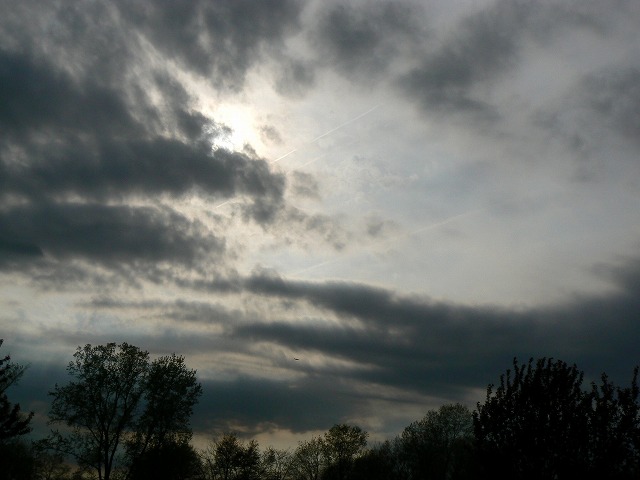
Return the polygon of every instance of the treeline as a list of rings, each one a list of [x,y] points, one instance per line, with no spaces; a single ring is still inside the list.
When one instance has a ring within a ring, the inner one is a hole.
[[[603,373],[599,382],[584,386],[584,374],[574,365],[546,358],[521,364],[514,358],[513,366],[500,376],[498,385],[488,385],[485,402],[479,402],[473,411],[461,404],[444,405],[407,426],[399,436],[381,443],[368,444],[368,434],[356,425],[336,424],[322,435],[300,442],[294,450],[263,448],[254,440],[246,441],[229,432],[211,441],[208,447],[200,452],[191,445],[192,432],[189,420],[202,391],[194,370],[188,369],[182,356],[170,355],[151,360],[148,353],[126,343],[79,347],[66,370],[71,378],[68,384],[54,387],[49,418],[54,428],[48,438],[29,443],[24,439],[33,416],[9,401],[6,392],[24,373],[24,367],[12,363],[8,355],[0,359],[0,479],[35,480],[159,480],[358,480],[571,479],[575,478],[640,479],[640,406],[637,367],[628,387],[615,386]]]

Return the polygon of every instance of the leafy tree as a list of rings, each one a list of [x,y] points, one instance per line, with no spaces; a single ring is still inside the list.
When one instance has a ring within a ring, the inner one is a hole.
[[[195,377],[195,372],[187,369],[181,356],[162,357],[150,363],[149,353],[131,345],[110,343],[105,345],[78,347],[73,360],[67,367],[67,371],[75,380],[64,386],[56,385],[51,394],[53,398],[50,414],[50,423],[65,423],[65,430],[52,432],[50,443],[57,451],[71,454],[82,468],[94,470],[100,480],[109,480],[123,451],[123,446],[127,446],[129,465],[151,447],[160,448],[165,440],[169,442],[177,438],[186,438],[190,437],[189,420],[193,407],[201,393],[201,387]],[[158,395],[166,395],[168,400],[166,404],[160,401]]]
[[[640,411],[638,379],[638,370],[636,366],[632,379],[630,387],[624,388],[615,387],[608,379],[607,375],[602,373],[600,386],[592,383],[591,390],[588,394],[588,402],[592,408],[589,412],[589,453],[591,460],[590,469],[593,474],[599,478],[611,478],[619,479],[640,477]]]
[[[322,478],[335,478],[338,480],[345,480],[351,472],[355,459],[363,453],[367,443],[367,438],[368,434],[359,427],[342,424],[336,424],[326,432],[323,439],[325,456],[328,462],[328,467]]]
[[[193,406],[197,403],[202,390],[196,379],[196,372],[187,368],[184,357],[174,354],[161,357],[151,363],[141,383],[144,394],[144,407],[136,425],[133,437],[127,444],[127,454],[132,460],[151,449],[162,451],[165,446],[171,451],[179,451],[191,438],[191,430],[189,420],[193,411]]]
[[[324,467],[324,456],[325,446],[322,437],[314,437],[307,441],[300,442],[293,455],[293,469],[296,474],[296,478],[303,480],[319,480]]]
[[[132,463],[129,471],[128,480],[155,480],[159,479],[168,480],[195,480],[201,478],[201,469],[200,457],[193,447],[187,441],[169,441],[154,446],[135,458]]]
[[[35,478],[38,480],[67,480],[71,478],[71,466],[65,460],[64,455],[58,452],[53,452],[49,451],[47,441],[44,440],[33,443],[33,449],[35,460]]]
[[[26,415],[22,413],[19,404],[11,404],[6,394],[6,390],[11,386],[17,383],[24,373],[25,367],[11,362],[11,357],[8,355],[0,359],[0,444],[14,438],[30,432],[31,428],[29,424],[34,414],[33,412]],[[0,339],[0,347],[3,343],[3,339]]]
[[[437,479],[464,478],[469,473],[472,454],[473,428],[473,419],[471,411],[465,406],[461,404],[449,404],[441,406],[438,410],[429,411],[421,421],[414,422],[404,429],[400,439],[400,455],[410,478],[430,478]]]
[[[288,450],[275,449],[270,447],[263,452],[261,461],[262,465],[261,469],[262,473],[262,477],[266,480],[286,480],[292,477],[293,469],[293,460],[292,456]]]
[[[246,444],[239,440],[235,434],[227,433],[217,440],[210,444],[204,454],[204,460],[206,473],[209,480],[254,480],[259,478],[261,464],[258,444],[254,439]]]
[[[583,374],[575,365],[570,366],[563,362],[543,358],[534,363],[532,358],[527,365],[520,365],[514,358],[514,368],[500,377],[500,385],[494,392],[492,384],[488,386],[486,401],[474,413],[474,429],[480,461],[486,474],[491,473],[492,477],[516,479],[563,479],[598,474],[598,478],[637,478],[639,447],[638,438],[639,432],[637,368],[631,386],[625,389],[615,388],[604,375],[602,386],[592,385],[591,391],[582,390]]]
[[[14,479],[27,480],[33,478],[35,470],[35,459],[28,444],[21,439],[15,438],[5,442],[0,445],[0,480],[16,480]]]
[[[352,471],[349,477],[352,480],[400,480],[404,478],[400,474],[397,468],[397,454],[392,443],[387,440],[381,444],[369,449],[362,455],[355,459]]]

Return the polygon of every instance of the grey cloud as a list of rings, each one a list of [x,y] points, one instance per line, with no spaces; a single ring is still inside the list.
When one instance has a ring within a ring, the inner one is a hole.
[[[636,67],[628,68],[612,68],[606,71],[591,75],[584,80],[583,94],[584,102],[593,109],[596,119],[602,121],[613,130],[640,146],[640,68]]]
[[[277,50],[285,36],[298,28],[298,17],[303,6],[295,0],[254,2],[245,0],[210,2],[195,0],[176,3],[150,4],[144,1],[123,1],[118,3],[121,14],[133,27],[146,35],[156,47],[185,66],[209,78],[216,87],[237,90],[242,88],[247,70],[259,59],[266,50]]]
[[[339,218],[334,217],[322,214],[308,213],[295,208],[289,208],[284,213],[284,219],[287,225],[297,224],[305,231],[314,233],[316,238],[322,239],[323,243],[328,244],[338,251],[346,247],[350,238],[350,233],[342,225]],[[291,241],[299,241],[306,244],[307,240],[304,238],[296,238]]]
[[[490,105],[474,97],[470,89],[477,82],[481,82],[499,75],[512,65],[516,58],[527,17],[532,7],[522,2],[505,1],[495,5],[490,9],[468,18],[459,25],[453,37],[445,41],[442,47],[426,56],[420,65],[402,77],[399,84],[410,96],[418,99],[426,110],[437,109],[475,113],[491,116],[496,114]]]
[[[18,206],[0,211],[0,228],[4,239],[2,252],[8,252],[15,259],[16,244],[25,256],[34,255],[41,251],[48,257],[59,259],[76,257],[108,264],[115,262],[160,262],[165,261],[191,264],[205,253],[221,254],[224,247],[224,241],[198,232],[198,226],[175,212],[148,207],[109,206],[98,204],[51,204],[43,205]]]
[[[309,198],[320,199],[320,188],[318,183],[314,176],[303,172],[294,171],[291,176],[291,190],[295,195]]]
[[[310,89],[315,83],[315,68],[310,61],[285,57],[279,62],[274,85],[275,90],[281,95],[293,97],[300,97]]]
[[[319,46],[322,62],[349,75],[356,73],[377,74],[391,62],[399,50],[398,42],[402,41],[412,43],[421,40],[424,33],[417,20],[416,11],[411,5],[394,2],[375,2],[358,6],[342,4],[335,5],[322,14],[316,31],[312,36],[312,41]]]
[[[354,378],[434,395],[461,395],[470,388],[481,388],[500,372],[513,356],[524,358],[547,355],[577,363],[592,375],[597,375],[602,370],[625,382],[637,358],[635,352],[635,339],[639,328],[637,321],[640,305],[637,295],[638,261],[627,266],[614,269],[621,289],[615,294],[578,298],[561,305],[524,309],[465,306],[397,295],[391,291],[353,283],[312,283],[287,281],[273,275],[262,274],[248,278],[244,286],[250,292],[272,297],[306,302],[323,311],[332,312],[340,317],[358,319],[359,325],[335,327],[311,325],[305,322],[278,322],[267,324],[243,325],[237,329],[237,334],[255,341],[270,341],[295,349],[315,351],[377,368],[350,373]]]
[[[5,195],[10,193],[31,197],[40,197],[48,195],[75,194],[87,198],[99,199],[139,194],[148,195],[167,193],[177,195],[191,191],[228,196],[244,194],[279,202],[283,193],[285,181],[283,176],[270,171],[265,161],[249,159],[245,154],[220,149],[212,154],[210,146],[204,141],[189,145],[178,140],[157,137],[146,141],[101,139],[53,144],[28,146],[29,163],[24,165],[12,160],[10,150],[6,149],[4,154],[2,186]]]
[[[242,376],[232,380],[209,380],[203,382],[204,395],[195,412],[193,422],[201,428],[217,434],[232,430],[238,424],[249,427],[248,436],[274,428],[286,428],[296,433],[327,429],[349,415],[360,414],[364,401],[356,402],[352,390],[338,378],[308,377],[304,379],[291,381],[271,380]]]
[[[33,267],[40,265],[46,278],[55,269],[50,260],[82,258],[115,268],[119,264],[171,262],[190,264],[206,253],[218,256],[225,250],[223,240],[202,233],[201,227],[176,213],[158,209],[117,206],[112,205],[133,197],[144,200],[161,195],[181,196],[188,193],[243,197],[247,218],[265,224],[273,220],[283,205],[285,176],[270,171],[266,161],[243,153],[222,149],[212,150],[210,137],[224,134],[226,127],[216,124],[198,112],[189,110],[189,96],[180,85],[161,75],[156,76],[158,88],[173,99],[163,107],[174,120],[173,136],[162,125],[165,112],[146,100],[131,105],[125,92],[101,84],[90,76],[76,78],[34,55],[2,51],[0,55],[0,79],[4,87],[0,93],[0,194],[5,206],[0,213],[2,268],[13,268],[27,261]],[[142,111],[151,120],[144,125],[138,120]]]
[[[36,60],[28,55],[12,52],[0,52],[0,83],[4,86],[0,91],[0,124],[6,141],[8,137],[27,137],[37,131],[81,127],[83,131],[95,134],[106,131],[110,134],[121,134],[140,135],[143,129],[130,115],[124,102],[116,92],[90,82],[79,85],[68,75]]]
[[[98,87],[89,82],[79,87],[68,77],[46,66],[34,64],[14,54],[0,55],[0,77],[8,87],[1,95],[0,124],[10,135],[4,139],[0,165],[2,190],[4,194],[12,193],[29,196],[42,196],[48,194],[78,194],[88,198],[101,198],[112,195],[169,193],[180,194],[196,188],[208,193],[220,193],[224,195],[245,194],[271,198],[276,203],[280,201],[284,187],[284,176],[270,172],[264,160],[251,159],[242,153],[219,149],[212,155],[210,144],[204,139],[186,142],[157,135],[143,135],[143,128],[132,119],[125,104],[116,92]],[[202,133],[209,122],[200,114],[181,111],[178,117],[184,131],[191,134],[198,130]]]
[[[585,75],[572,84],[562,97],[533,113],[533,123],[540,128],[549,138],[561,143],[574,154],[576,179],[592,181],[611,169],[611,162],[623,164],[627,158],[632,162],[640,147],[640,79],[640,68],[634,65],[622,67],[617,64]],[[616,154],[606,153],[615,147]]]
[[[260,129],[261,137],[262,135],[263,140],[279,145],[282,144],[283,141],[278,131],[275,127],[268,125],[263,125]]]
[[[519,65],[523,47],[527,41],[533,40],[540,44],[549,44],[562,32],[572,28],[587,28],[595,32],[601,26],[599,19],[610,7],[598,2],[578,7],[574,2],[570,7],[560,2],[550,2],[540,3],[515,0],[502,0],[495,3],[460,22],[452,34],[448,35],[436,49],[427,48],[420,64],[398,78],[398,85],[410,98],[418,100],[425,111],[435,111],[470,114],[488,120],[498,119],[501,113],[475,89],[479,86],[486,87]]]

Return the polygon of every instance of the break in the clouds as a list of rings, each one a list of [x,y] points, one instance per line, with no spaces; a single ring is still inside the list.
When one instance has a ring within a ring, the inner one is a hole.
[[[44,414],[51,381],[64,382],[64,367],[78,344],[127,341],[156,354],[177,352],[196,368],[206,390],[193,422],[200,438],[228,429],[291,443],[341,422],[357,422],[377,439],[394,434],[429,408],[454,400],[472,405],[515,357],[551,356],[579,364],[592,379],[604,371],[623,384],[640,361],[633,341],[638,336],[638,202],[640,117],[638,35],[639,8],[634,1],[536,2],[505,0],[468,3],[395,1],[358,2],[282,1],[89,2],[71,4],[29,0],[4,4],[0,28],[0,336],[16,361],[32,365],[16,395],[24,406]]]

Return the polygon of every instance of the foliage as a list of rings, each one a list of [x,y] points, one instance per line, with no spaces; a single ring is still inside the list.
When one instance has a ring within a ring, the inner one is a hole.
[[[314,437],[309,440],[300,442],[293,455],[293,469],[296,474],[296,478],[303,480],[319,480],[325,464],[324,455],[324,443],[322,438],[318,437]]]
[[[141,455],[148,449],[153,448],[160,451],[165,445],[173,449],[177,445],[184,445],[191,437],[191,430],[189,420],[193,411],[193,406],[197,403],[202,390],[196,379],[196,372],[187,368],[183,357],[173,354],[158,358],[150,364],[145,376],[141,381],[141,386],[144,393],[144,408],[137,422],[133,437],[127,444],[128,456],[133,459]]]
[[[494,392],[492,384],[488,387],[486,400],[474,413],[474,428],[479,458],[487,475],[490,470],[494,477],[518,479],[525,478],[553,479],[574,478],[598,472],[600,478],[631,478],[638,473],[639,431],[637,369],[630,388],[625,389],[614,388],[603,374],[601,387],[592,384],[591,391],[582,390],[583,374],[575,365],[570,366],[563,362],[542,358],[534,364],[532,359],[525,365],[520,366],[515,358],[513,374],[510,369],[500,377],[500,385]]]
[[[27,479],[33,478],[35,467],[35,461],[29,445],[20,439],[17,438],[0,443],[0,480]]]
[[[293,473],[293,458],[288,450],[276,449],[269,447],[263,452],[261,461],[262,463],[262,478],[265,480],[286,480],[290,478]]]
[[[195,480],[200,478],[201,474],[201,465],[199,455],[188,442],[182,441],[176,442],[170,441],[156,445],[148,449],[142,454],[134,458],[129,471],[128,480],[155,480],[159,479],[168,480]]]
[[[10,439],[23,435],[31,431],[30,423],[34,413],[32,412],[26,415],[22,413],[19,404],[11,404],[5,392],[11,386],[18,382],[24,373],[25,367],[11,362],[10,356],[8,355],[0,359],[0,443],[5,442]],[[4,343],[0,338],[0,346]]]
[[[397,450],[395,450],[391,442],[386,441],[381,444],[369,449],[362,455],[355,459],[352,471],[349,477],[352,480],[399,480],[404,477],[401,477],[397,468]]]
[[[334,478],[338,480],[343,480],[347,478],[353,467],[355,459],[363,453],[367,443],[367,438],[368,434],[359,427],[342,424],[336,424],[329,431],[325,433],[323,440],[324,446],[324,451],[328,466],[322,478],[330,479]]]
[[[64,386],[56,386],[50,394],[53,398],[50,414],[51,423],[62,423],[67,427],[62,431],[53,431],[49,442],[58,451],[71,454],[81,467],[94,470],[100,480],[109,480],[125,445],[128,453],[127,463],[131,464],[138,456],[142,456],[149,448],[159,448],[167,441],[190,438],[189,419],[193,407],[201,393],[201,388],[195,377],[195,372],[187,369],[182,357],[170,356],[150,362],[148,352],[131,345],[110,343],[105,345],[79,347],[67,368],[69,375],[75,379]],[[159,400],[165,394],[168,400],[166,404]]]
[[[400,455],[406,472],[410,478],[430,478],[437,479],[463,478],[470,465],[472,454],[473,428],[472,412],[463,404],[449,404],[441,406],[438,410],[429,411],[421,421],[414,422],[404,429],[399,442]]]
[[[260,478],[261,460],[258,444],[254,439],[246,444],[239,440],[235,434],[228,433],[210,444],[203,455],[203,462],[205,466],[206,479],[211,480],[256,480]]]

